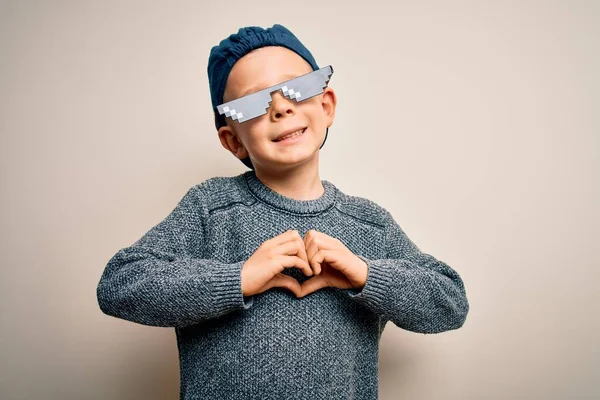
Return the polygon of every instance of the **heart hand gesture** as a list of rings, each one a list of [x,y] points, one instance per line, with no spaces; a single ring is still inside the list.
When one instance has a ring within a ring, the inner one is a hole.
[[[366,282],[368,266],[365,262],[349,250],[341,241],[326,234],[315,230],[309,230],[303,239],[297,231],[289,230],[264,242],[243,265],[241,275],[243,296],[249,296],[263,292],[273,287],[284,287],[291,291],[299,298],[325,287],[334,287],[343,289],[356,288],[362,288]],[[307,276],[313,276],[301,285],[293,278],[282,273],[284,268],[300,267]]]
[[[313,277],[305,281],[301,286],[302,292],[300,298],[309,294],[325,287],[334,287],[342,289],[361,288],[365,285],[367,279],[368,265],[345,246],[341,241],[322,232],[317,231],[313,229],[308,231],[304,238],[304,242],[307,258],[309,264],[315,272]]]

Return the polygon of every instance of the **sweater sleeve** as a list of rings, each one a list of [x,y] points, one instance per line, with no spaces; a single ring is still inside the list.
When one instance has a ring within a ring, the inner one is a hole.
[[[418,333],[437,333],[460,328],[464,323],[469,310],[469,306],[463,282],[458,273],[445,263],[421,251],[407,236],[388,211],[385,210],[387,221],[385,227],[385,258],[374,260],[357,255],[369,265],[366,283],[360,290],[350,289],[345,291],[351,298],[364,304],[387,320],[391,320],[398,327]]]
[[[107,315],[146,325],[168,327],[183,327],[219,317],[236,310],[246,310],[253,305],[253,297],[244,297],[241,288],[241,272],[243,261],[228,264],[217,260],[200,258],[206,240],[204,226],[208,213],[198,184],[189,190],[170,214],[129,247],[122,248],[108,261],[97,287],[97,297],[100,308]]]

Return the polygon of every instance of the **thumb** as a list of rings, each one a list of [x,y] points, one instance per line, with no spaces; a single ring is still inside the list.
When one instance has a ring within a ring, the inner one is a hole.
[[[285,288],[293,292],[296,296],[300,298],[302,290],[300,285],[298,281],[292,277],[283,273],[279,273],[273,277],[267,284],[266,290],[275,287],[280,287]]]
[[[302,293],[302,297],[319,290],[323,288],[331,286],[329,282],[321,275],[318,275],[307,280],[301,285]]]

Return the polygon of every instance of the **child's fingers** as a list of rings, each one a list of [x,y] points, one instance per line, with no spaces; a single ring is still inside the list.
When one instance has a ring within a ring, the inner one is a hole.
[[[310,264],[312,268],[315,272],[314,273],[315,275],[319,275],[321,273],[322,269],[321,262],[320,262],[317,260],[311,260],[309,264]]]
[[[297,255],[301,258],[308,263],[308,258],[304,244],[304,242],[300,236],[298,234],[297,243],[298,243],[297,247],[298,251]],[[313,271],[313,273],[317,273],[315,272]]]
[[[301,265],[306,265],[310,272],[311,273],[306,275],[312,275],[314,272],[311,267],[307,258],[306,251],[304,248],[304,242],[300,239],[294,239],[287,242],[282,243],[277,247],[273,250],[279,255],[292,256],[296,256],[303,260],[303,264]],[[297,267],[301,267],[300,265]]]
[[[298,239],[303,240],[298,231],[296,230],[289,230],[287,231],[282,233],[268,240],[272,241],[274,245],[279,245],[295,238],[300,238]]]
[[[269,282],[265,290],[275,287],[280,287],[285,288],[293,292],[296,296],[300,298],[302,290],[300,285],[297,280],[289,276],[282,273],[279,273],[272,278]]]
[[[288,230],[265,241],[263,244],[265,244],[269,247],[276,247],[281,245],[287,242],[297,239],[303,240],[300,235],[298,231],[294,230]]]
[[[274,237],[268,241],[271,245],[275,247],[279,247],[285,245],[289,243],[296,243],[295,249],[298,251],[292,254],[298,254],[302,258],[308,262],[308,259],[303,239],[297,230],[289,230],[279,235]],[[290,254],[286,252],[285,254]]]
[[[285,268],[289,268],[296,267],[302,270],[307,276],[312,276],[313,272],[310,266],[306,261],[299,257],[295,255],[283,255],[278,259],[278,263],[282,268],[276,272],[280,272]]]

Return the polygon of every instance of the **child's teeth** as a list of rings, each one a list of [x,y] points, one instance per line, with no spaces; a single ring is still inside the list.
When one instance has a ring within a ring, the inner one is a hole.
[[[284,140],[288,138],[290,138],[294,136],[296,136],[302,133],[302,129],[301,129],[297,131],[280,139],[280,141]]]

